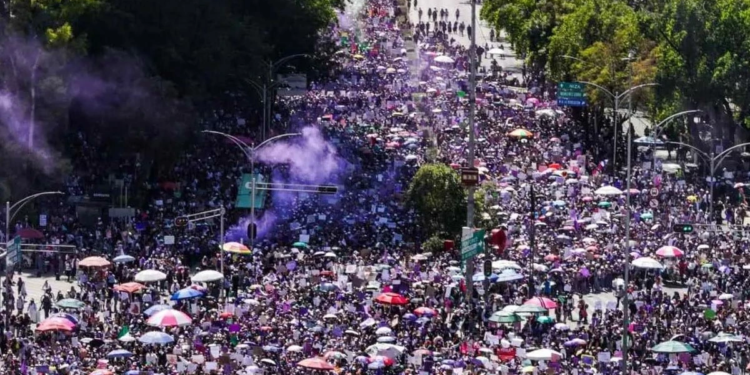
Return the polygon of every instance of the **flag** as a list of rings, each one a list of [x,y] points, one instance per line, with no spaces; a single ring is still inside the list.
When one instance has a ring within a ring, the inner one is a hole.
[[[129,334],[129,326],[125,325],[124,327],[123,325],[119,332],[117,337],[119,338],[117,339],[124,337],[124,336]]]

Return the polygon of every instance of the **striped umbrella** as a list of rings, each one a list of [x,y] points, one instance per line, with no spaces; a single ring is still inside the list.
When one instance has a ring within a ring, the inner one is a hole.
[[[533,133],[527,130],[523,129],[516,129],[507,134],[511,137],[518,138],[531,138],[533,137]]]
[[[684,252],[678,248],[677,248],[673,246],[664,246],[660,248],[656,251],[656,255],[663,257],[680,257],[684,255]]]

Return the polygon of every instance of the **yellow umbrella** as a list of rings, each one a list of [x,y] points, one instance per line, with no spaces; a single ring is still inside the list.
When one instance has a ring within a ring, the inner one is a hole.
[[[687,197],[687,200],[690,202],[694,202],[698,200],[698,197],[695,195],[691,195]]]
[[[365,57],[363,55],[357,54],[352,57],[355,59],[364,59]]]
[[[526,366],[522,368],[522,373],[533,373],[535,369],[535,366]]]
[[[246,246],[240,243],[236,242],[228,242],[224,244],[223,245],[222,249],[226,252],[237,254],[247,255],[252,254],[252,251]]]

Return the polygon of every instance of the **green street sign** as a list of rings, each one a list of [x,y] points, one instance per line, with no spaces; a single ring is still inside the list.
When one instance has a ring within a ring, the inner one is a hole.
[[[584,84],[576,82],[558,82],[557,99],[557,104],[560,106],[567,106],[578,107],[585,106],[587,103],[584,88]]]
[[[461,246],[461,260],[465,261],[474,257],[478,254],[484,251],[484,244],[485,230],[481,229],[473,232],[471,236],[462,239]]]
[[[21,236],[17,236],[12,240],[7,243],[6,266],[11,267],[16,264],[20,263],[22,258],[21,245]]]

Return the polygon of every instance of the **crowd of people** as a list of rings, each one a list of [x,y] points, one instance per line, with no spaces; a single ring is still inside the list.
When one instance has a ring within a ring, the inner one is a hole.
[[[272,121],[274,135],[295,131],[302,136],[278,141],[257,152],[256,171],[274,180],[304,184],[330,183],[342,186],[335,196],[273,191],[255,219],[235,207],[236,181],[248,170],[243,154],[223,137],[207,138],[193,147],[170,175],[158,182],[130,181],[149,187],[149,203],[128,220],[101,220],[92,228],[81,224],[65,205],[49,206],[47,223],[40,231],[48,242],[76,245],[79,254],[51,257],[43,267],[69,282],[69,288],[56,289],[45,282],[42,300],[30,300],[24,276],[11,270],[2,282],[3,311],[0,366],[6,374],[296,374],[334,371],[343,374],[425,374],[620,373],[625,357],[633,374],[741,374],[747,365],[747,238],[732,225],[745,217],[742,176],[725,172],[712,206],[706,181],[682,165],[654,158],[651,147],[637,148],[631,183],[607,166],[607,146],[590,147],[591,135],[554,101],[554,95],[527,79],[524,88],[507,86],[508,78],[487,77],[479,83],[476,98],[476,161],[487,197],[477,225],[502,230],[502,241],[489,237],[486,251],[475,258],[478,272],[465,278],[458,245],[429,253],[420,248],[425,236],[414,211],[405,207],[403,197],[415,172],[425,163],[437,161],[457,170],[468,161],[468,50],[439,29],[413,26],[401,19],[396,2],[370,0],[341,15],[330,36],[342,42],[333,81],[314,85],[304,96],[279,98]],[[175,224],[176,217],[224,207],[230,228],[222,242],[217,219],[184,227]],[[242,121],[210,125],[213,130],[252,138],[253,134]],[[459,12],[440,11],[440,21],[459,23]],[[70,192],[87,189],[85,179],[71,178]],[[691,233],[674,233],[674,224],[693,224]],[[257,238],[248,238],[248,222],[257,222]],[[83,152],[86,163],[95,163],[95,152]],[[30,220],[21,220],[13,231],[33,225]],[[409,53],[411,40],[417,41],[414,55]],[[483,260],[489,260],[491,270],[482,270]]]

